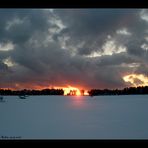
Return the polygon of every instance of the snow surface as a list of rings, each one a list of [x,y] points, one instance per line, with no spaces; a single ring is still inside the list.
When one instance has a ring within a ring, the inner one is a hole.
[[[5,102],[0,102],[0,140],[2,136],[11,137],[21,137],[21,139],[148,139],[148,95],[136,95],[128,96],[124,95],[122,96],[97,96],[93,97],[85,96],[45,96],[30,96],[26,99],[21,99],[17,96],[4,96]]]

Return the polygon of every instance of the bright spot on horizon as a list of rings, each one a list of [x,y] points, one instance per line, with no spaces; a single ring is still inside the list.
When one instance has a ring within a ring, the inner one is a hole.
[[[131,75],[124,76],[123,79],[125,82],[130,82],[134,87],[143,86],[148,86],[148,77],[142,74],[129,74]]]
[[[76,96],[81,96],[81,92],[79,88],[73,87],[69,85],[66,87],[53,87],[56,89],[63,89],[64,91],[64,95],[66,95],[70,94],[70,91],[76,91]],[[84,94],[84,95],[88,95],[88,94],[85,89]]]
[[[79,96],[81,95],[80,90],[78,88],[69,86],[64,88],[63,87],[64,92],[64,96],[65,95],[69,94],[71,90],[76,90],[76,95]]]

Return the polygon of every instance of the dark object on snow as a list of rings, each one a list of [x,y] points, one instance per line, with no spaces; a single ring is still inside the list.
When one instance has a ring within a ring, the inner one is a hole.
[[[3,101],[3,96],[0,96],[0,101]]]
[[[29,96],[24,95],[20,95],[19,98],[21,99],[25,99]]]
[[[5,102],[4,98],[2,97],[4,96],[0,96],[0,103]]]

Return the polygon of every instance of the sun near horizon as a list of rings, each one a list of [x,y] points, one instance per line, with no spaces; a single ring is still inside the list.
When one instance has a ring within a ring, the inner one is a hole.
[[[71,95],[78,96],[85,95],[89,95],[87,91],[88,90],[77,88],[79,87],[74,87],[69,85],[66,87],[55,87],[53,88],[59,89],[63,89],[64,91],[64,96]],[[83,93],[83,95],[81,91],[85,91]],[[71,94],[72,93],[74,94]]]

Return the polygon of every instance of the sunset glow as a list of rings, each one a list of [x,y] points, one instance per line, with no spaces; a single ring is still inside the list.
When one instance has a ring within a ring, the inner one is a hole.
[[[129,74],[131,75],[124,76],[123,79],[125,82],[129,82],[133,85],[132,86],[136,87],[141,86],[148,86],[148,77],[144,76],[146,75],[140,74]]]
[[[32,89],[36,90],[40,90],[40,91],[44,89],[60,89],[64,90],[64,95],[71,95],[78,96],[85,95],[89,95],[88,92],[88,90],[82,89],[68,85],[67,87],[63,86],[64,87],[60,86],[51,86],[53,87],[49,86],[42,86],[38,85],[28,84],[24,85],[26,84],[15,83],[13,87],[8,87],[10,88],[6,87],[1,87],[1,89],[9,90],[7,89],[14,90],[25,90],[23,89],[34,90]]]
[[[76,91],[76,96],[80,96],[81,94],[81,92],[79,88],[73,87],[69,85],[66,87],[53,87],[56,89],[63,89],[64,91],[64,95],[66,95],[70,94],[70,91]],[[88,95],[87,91],[84,91],[84,95]]]
[[[78,96],[82,95],[81,94],[79,89],[74,87],[68,86],[67,88],[63,88],[64,92],[64,95],[67,95],[70,91],[71,90],[76,90],[76,95]]]
[[[72,89],[72,91],[75,90],[76,90],[76,95],[79,96],[81,95],[80,90],[78,88],[70,86],[69,84],[67,87],[55,87],[53,88],[59,89],[63,89],[64,91],[64,95],[68,95]]]

